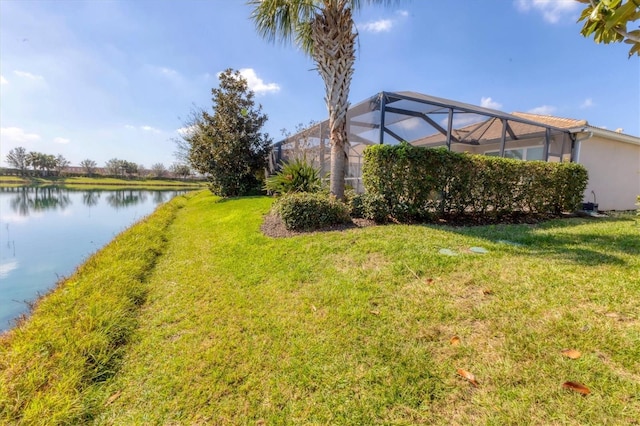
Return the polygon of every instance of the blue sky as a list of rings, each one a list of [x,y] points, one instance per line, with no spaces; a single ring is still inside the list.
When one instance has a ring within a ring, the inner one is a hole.
[[[114,156],[148,166],[160,162],[168,166],[174,162],[174,139],[194,105],[211,108],[211,88],[217,86],[216,74],[229,67],[243,71],[269,119],[264,129],[277,141],[281,138],[281,129],[293,130],[297,124],[326,119],[323,84],[311,61],[297,47],[270,44],[258,36],[249,17],[251,10],[242,0],[17,1],[0,0],[0,153],[3,163],[9,150],[20,145],[31,151],[63,155],[75,165],[87,157],[101,165]],[[582,5],[572,0],[415,0],[399,2],[392,7],[365,6],[356,16],[360,46],[349,100],[354,104],[378,92],[408,90],[506,111],[527,111],[588,120],[590,124],[640,136],[640,59],[627,59],[627,45],[598,45],[578,34],[582,24],[576,23]]]

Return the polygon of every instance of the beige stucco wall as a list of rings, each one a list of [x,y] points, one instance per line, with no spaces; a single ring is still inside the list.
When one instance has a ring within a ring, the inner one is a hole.
[[[590,191],[594,191],[600,210],[626,210],[635,209],[636,198],[640,193],[640,145],[609,140],[599,136],[595,136],[579,142],[578,162],[586,167],[589,173],[589,181],[584,196],[585,201],[594,201]],[[585,135],[579,135],[579,140]]]

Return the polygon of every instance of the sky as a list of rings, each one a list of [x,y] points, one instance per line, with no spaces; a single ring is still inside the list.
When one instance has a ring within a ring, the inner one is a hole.
[[[115,157],[147,166],[162,162],[167,167],[175,162],[175,142],[194,107],[212,109],[211,89],[218,86],[217,74],[229,67],[241,71],[269,119],[263,129],[276,141],[282,138],[282,129],[293,131],[297,125],[326,119],[323,83],[310,58],[294,45],[273,44],[259,37],[250,18],[251,8],[242,0],[73,0],[0,0],[0,157],[4,166],[7,153],[15,147],[62,156],[75,165],[88,158],[100,166]],[[355,17],[359,40],[349,102],[354,104],[382,91],[412,91],[510,112],[530,112],[587,120],[590,124],[640,137],[640,58],[627,58],[627,44],[597,44],[579,34],[583,23],[576,23],[583,5],[574,0],[400,0],[390,6],[364,5]]]

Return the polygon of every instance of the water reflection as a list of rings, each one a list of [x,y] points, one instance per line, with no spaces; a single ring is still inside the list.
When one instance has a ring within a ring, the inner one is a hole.
[[[129,189],[123,190],[91,190],[81,191],[52,186],[48,187],[0,187],[0,194],[12,194],[9,204],[14,213],[24,216],[47,210],[58,210],[63,211],[72,205],[71,193],[82,193],[81,199],[84,206],[90,207],[98,205],[103,193],[107,193],[105,200],[109,206],[116,209],[135,205],[146,202],[150,194],[154,204],[160,204],[186,191],[180,190],[171,191],[163,190],[158,191]]]
[[[106,201],[111,207],[116,208],[126,207],[138,204],[147,200],[147,196],[145,191],[127,190],[122,190],[120,191],[113,191],[107,196]]]
[[[20,301],[32,301],[40,294],[46,293],[62,276],[69,276],[78,265],[90,255],[113,239],[118,233],[152,212],[160,204],[188,191],[184,189],[123,189],[119,190],[94,188],[82,190],[51,186],[41,187],[0,187],[0,332],[11,326],[13,319],[28,311],[27,304]]]
[[[82,196],[82,200],[84,205],[88,207],[91,207],[97,205],[99,201],[101,194],[99,191],[93,190],[89,190],[91,191],[85,191]]]
[[[32,213],[41,211],[58,209],[63,210],[68,207],[71,203],[68,191],[61,190],[60,188],[50,187],[34,187],[32,188],[22,187],[16,188],[6,188],[0,189],[0,192],[10,192],[16,194],[10,201],[10,206],[13,211],[23,216],[27,216]]]

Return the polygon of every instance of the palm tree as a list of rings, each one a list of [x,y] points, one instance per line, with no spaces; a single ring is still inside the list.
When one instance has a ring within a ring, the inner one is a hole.
[[[337,198],[344,199],[345,172],[348,161],[348,139],[346,130],[349,88],[354,70],[356,33],[352,12],[360,8],[361,0],[249,0],[248,3],[254,7],[251,17],[255,23],[259,34],[270,41],[296,42],[314,61],[325,85],[325,100],[329,114],[329,135],[331,143],[331,161],[330,190]],[[384,0],[364,0],[368,3],[391,3]]]

